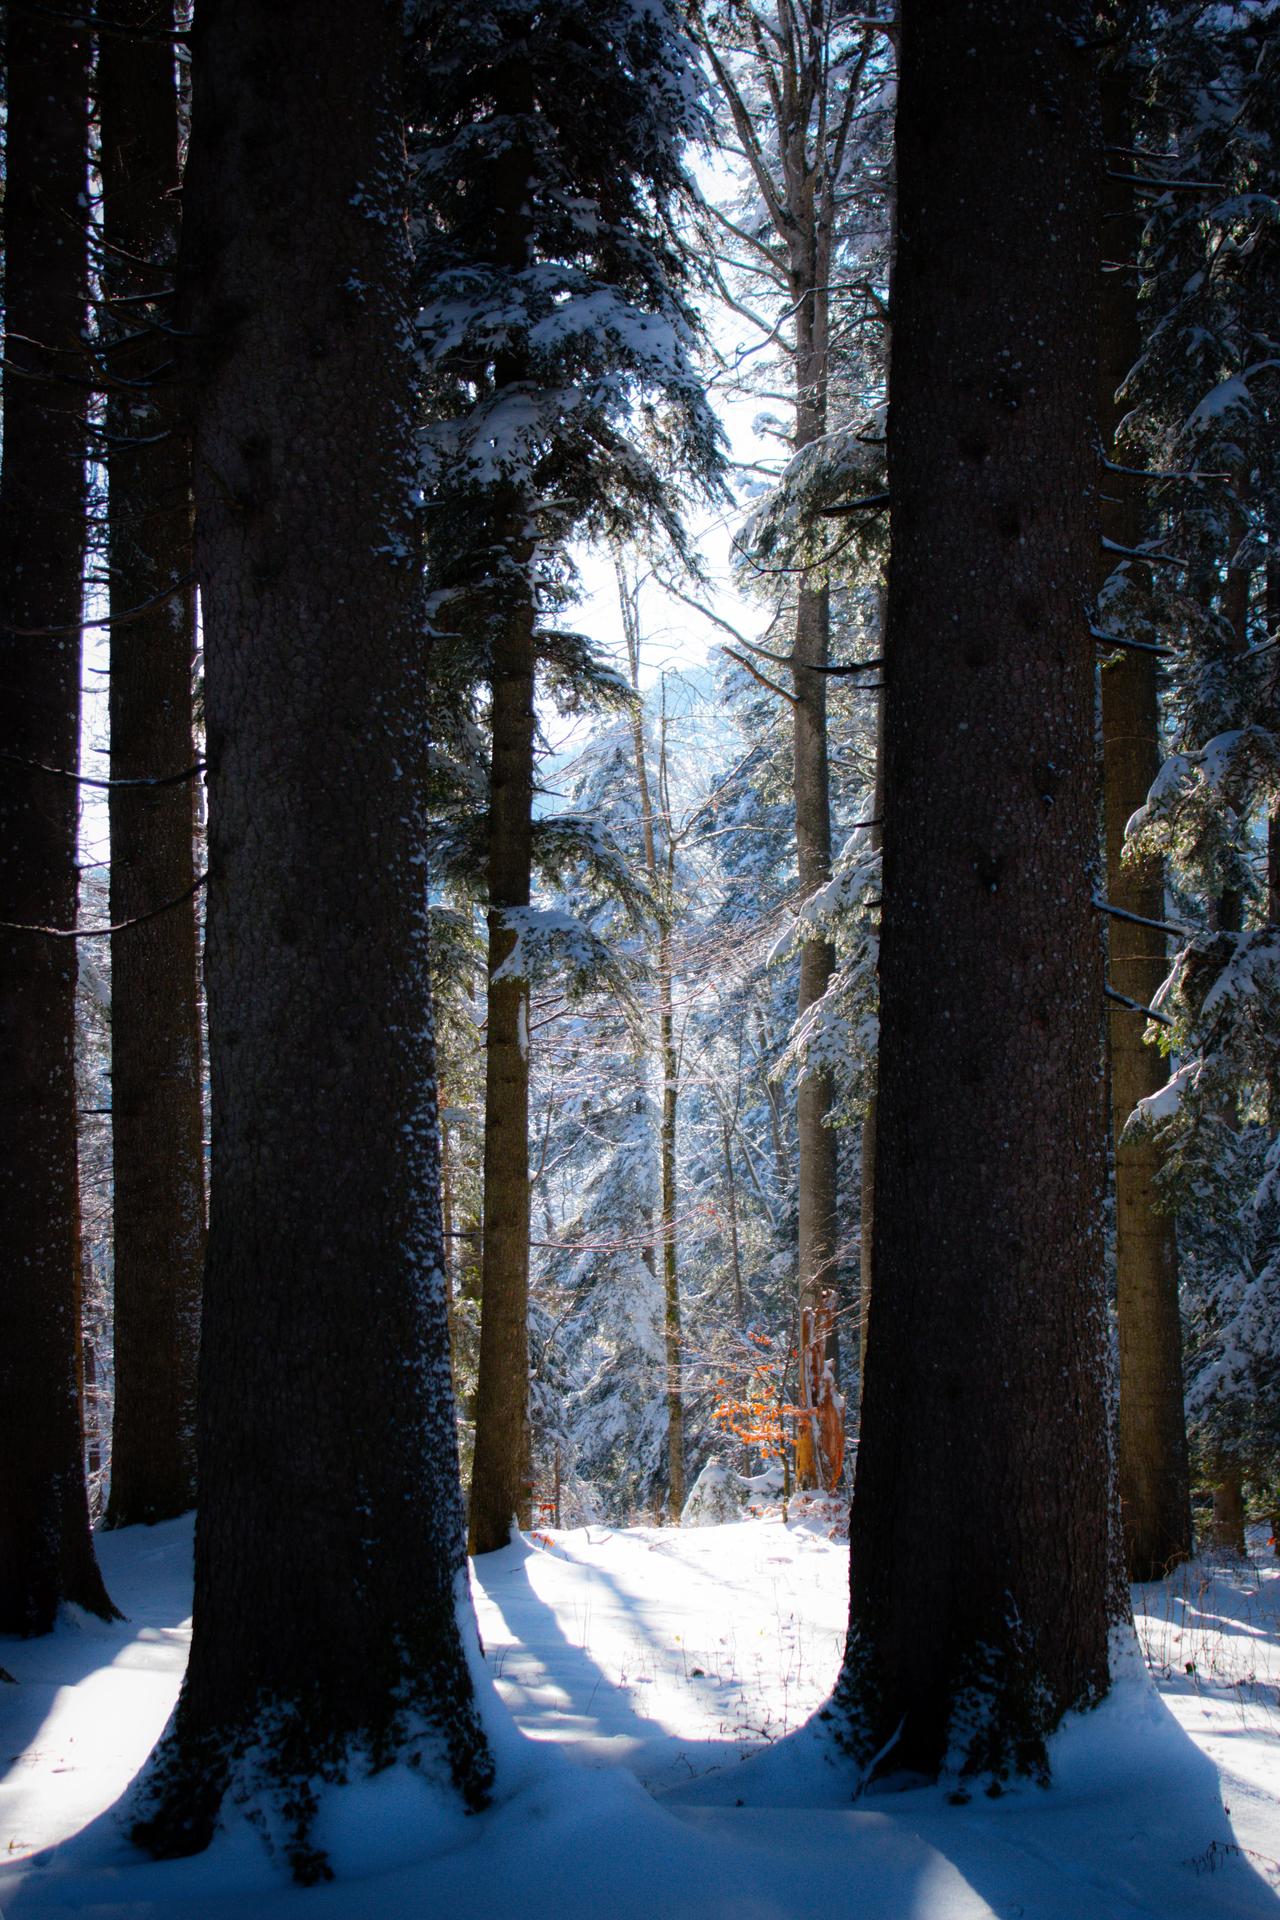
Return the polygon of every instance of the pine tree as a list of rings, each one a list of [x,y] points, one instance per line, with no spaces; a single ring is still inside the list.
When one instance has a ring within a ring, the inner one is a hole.
[[[888,452],[893,521],[886,650],[884,893],[876,1231],[870,1325],[852,1525],[850,1630],[836,1724],[863,1766],[994,1777],[1045,1770],[1044,1738],[1065,1710],[1096,1700],[1108,1686],[1108,1633],[1117,1605],[1107,1439],[1106,1326],[1099,1205],[1103,1185],[1100,956],[1091,905],[1096,842],[1093,651],[1085,612],[1097,532],[1091,515],[1096,111],[1084,8],[1067,20],[1013,3],[909,4],[903,9],[897,137],[898,210]]]
[[[134,1838],[159,1855],[192,1853],[208,1843],[227,1793],[250,1802],[302,1881],[327,1872],[311,1830],[320,1786],[400,1761],[482,1805],[493,1772],[473,1696],[457,1587],[464,1563],[444,1285],[424,872],[427,708],[413,464],[401,104],[402,20],[394,7],[353,14],[336,0],[276,0],[250,7],[205,0],[195,27],[193,129],[184,200],[182,287],[198,392],[195,437],[197,556],[204,612],[210,800],[208,951],[213,1158],[198,1413],[200,1491],[192,1651],[179,1706],[143,1791]]]
[[[1141,160],[1134,151],[1137,50],[1125,41],[1108,53],[1101,72],[1101,115],[1104,146],[1099,317],[1099,432],[1107,469],[1101,494],[1103,535],[1098,627],[1121,642],[1103,661],[1101,675],[1104,834],[1109,982],[1118,997],[1108,1005],[1109,1084],[1115,1177],[1117,1318],[1119,1365],[1118,1470],[1127,1562],[1131,1579],[1162,1578],[1192,1547],[1175,1229],[1159,1190],[1160,1154],[1152,1135],[1125,1130],[1137,1103],[1158,1093],[1169,1073],[1159,1048],[1144,1044],[1145,1014],[1165,977],[1164,870],[1158,855],[1136,860],[1125,844],[1126,825],[1143,802],[1160,760],[1157,624],[1153,617],[1150,571],[1135,557],[1150,530],[1146,483],[1123,438],[1126,382],[1138,361],[1142,344],[1135,262],[1141,243]]]
[[[177,253],[179,134],[171,10],[148,0],[106,0],[97,71],[103,191],[102,284],[108,300],[99,325],[99,364],[107,389],[108,551],[111,618],[111,922],[123,929],[112,937],[112,1096],[115,1391],[108,1525],[159,1520],[184,1511],[194,1503],[194,1406],[200,1287],[205,1235],[201,1049],[196,948],[192,678],[195,638],[189,441],[174,386],[170,289]]]
[[[6,19],[6,86],[4,444],[0,478],[0,1085],[0,1246],[5,1272],[0,1318],[0,1632],[47,1633],[65,1600],[111,1616],[90,1541],[80,1409],[80,1245],[75,1064],[77,794],[86,457],[88,35],[67,20],[19,10]]]

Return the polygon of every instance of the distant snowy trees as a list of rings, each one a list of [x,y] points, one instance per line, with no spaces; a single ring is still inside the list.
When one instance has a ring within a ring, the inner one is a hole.
[[[481,1327],[470,1531],[474,1552],[504,1546],[513,1516],[528,1520],[530,1476],[527,1418],[529,995],[526,943],[534,859],[535,685],[558,682],[585,700],[604,680],[588,642],[562,628],[559,617],[573,594],[567,543],[576,532],[632,537],[647,529],[682,544],[675,479],[710,480],[717,463],[716,430],[689,356],[695,327],[687,298],[693,259],[673,227],[673,201],[688,194],[683,145],[702,125],[691,50],[673,5],[491,2],[459,18],[455,8],[421,3],[414,10],[414,81],[422,105],[413,140],[416,265],[423,296],[415,324],[426,418],[420,438],[431,615],[441,649],[464,648],[471,677],[488,684],[487,837],[488,970]],[[679,1444],[670,1463],[677,1510],[684,1498]]]

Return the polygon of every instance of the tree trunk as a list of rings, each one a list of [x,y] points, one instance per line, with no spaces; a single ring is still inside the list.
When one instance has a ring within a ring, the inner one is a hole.
[[[492,1769],[474,1703],[457,1605],[464,1547],[444,1290],[425,880],[426,681],[412,468],[398,13],[392,8],[352,12],[337,0],[278,0],[254,8],[203,0],[195,26],[193,132],[184,208],[182,285],[196,380],[197,555],[205,623],[210,835],[207,961],[213,1152],[198,1421],[200,1487],[193,1644],[182,1696],[144,1793],[134,1838],[161,1856],[196,1852],[209,1841],[225,1793],[256,1807],[303,1881],[327,1871],[310,1831],[320,1786],[400,1759],[449,1774],[469,1805],[483,1804]]]
[[[1237,1463],[1229,1461],[1219,1465],[1220,1477],[1213,1489],[1211,1545],[1218,1552],[1243,1558],[1246,1552],[1243,1471]]]
[[[1108,1007],[1110,1114],[1114,1146],[1119,1394],[1118,1464],[1124,1540],[1130,1579],[1158,1579],[1191,1553],[1190,1483],[1184,1409],[1176,1234],[1172,1217],[1156,1208],[1162,1155],[1149,1130],[1127,1141],[1120,1138],[1133,1109],[1167,1082],[1167,1061],[1156,1047],[1143,1044],[1146,1017],[1112,1002]],[[1125,824],[1144,801],[1161,761],[1155,655],[1120,649],[1100,674],[1106,887],[1109,904],[1153,922],[1165,918],[1164,875],[1160,857],[1124,860]],[[1115,440],[1126,406],[1116,395],[1141,348],[1133,278],[1113,265],[1102,277],[1099,313],[1099,428],[1103,453],[1119,466],[1127,463]],[[1106,928],[1111,986],[1148,1007],[1167,972],[1164,937],[1152,928],[1109,916]],[[1108,471],[1101,492],[1102,533],[1123,547],[1138,548],[1146,534],[1139,485],[1133,477]],[[1102,76],[1102,122],[1110,175],[1127,169],[1123,154],[1134,145],[1125,66],[1108,64]],[[1128,260],[1139,245],[1133,190],[1121,180],[1103,182],[1101,235],[1103,260]],[[1111,576],[1113,555],[1102,555],[1101,581]]]
[[[813,670],[829,663],[829,588],[803,581],[798,591],[794,647],[793,741],[797,866],[800,895],[807,898],[831,878],[831,833],[827,728],[827,674]],[[836,1243],[837,1140],[825,1119],[833,1100],[830,1074],[803,1070],[797,1087],[798,1324],[815,1313],[824,1292],[833,1286]],[[828,294],[825,265],[830,249],[810,226],[803,271],[792,270],[797,299],[796,398],[796,450],[813,443],[826,428]],[[834,945],[827,938],[807,938],[801,943],[797,1018],[823,997],[835,964]],[[821,1484],[811,1445],[797,1449],[797,1485],[809,1489]],[[802,1367],[802,1403],[807,1378]]]
[[[490,786],[488,959],[481,1330],[469,1544],[473,1555],[507,1546],[512,1524],[529,1525],[531,1489],[528,1422],[529,1110],[528,978],[522,970],[499,978],[503,964],[516,955],[517,931],[504,919],[504,908],[527,908],[530,900],[534,754],[534,611],[531,598],[515,604],[496,629],[492,669],[492,753]]]
[[[112,782],[111,797],[111,922],[119,926],[172,901],[166,910],[111,937],[115,1396],[108,1526],[161,1520],[184,1511],[194,1503],[194,1402],[200,1290],[205,1238],[202,1095],[193,845],[193,764],[192,673],[195,640],[189,442],[162,365],[173,351],[164,333],[178,239],[179,138],[173,48],[165,39],[123,30],[102,35],[98,66],[106,293],[115,306],[104,323],[109,376],[107,404],[111,639],[110,720]],[[121,29],[172,28],[172,13],[146,0],[106,0],[102,16]]]
[[[6,1270],[0,1309],[0,1632],[47,1633],[63,1600],[112,1616],[93,1553],[85,1488],[80,1397],[79,1220],[75,1067],[76,942],[22,929],[75,927],[86,420],[88,34],[53,15],[17,9],[7,16],[6,84],[4,447],[0,491],[0,1082],[0,1247]]]
[[[860,1251],[859,1373],[860,1388],[865,1371],[871,1293],[876,1214],[875,1191],[875,1166],[878,1112],[878,1095],[873,1086],[864,1117],[861,1142],[860,1201],[861,1246]],[[884,692],[882,684],[876,695],[875,767],[868,844],[875,851],[883,848],[884,780]],[[881,597],[881,648],[882,654],[886,623],[885,602]]]
[[[658,957],[660,1050],[662,1080],[661,1149],[661,1226],[668,1421],[668,1503],[671,1522],[679,1524],[685,1503],[684,1418],[682,1328],[676,1212],[676,1167],[679,1085],[679,1062],[674,1030],[672,953],[670,927],[665,921],[660,933]],[[673,854],[669,853],[667,864],[668,899],[671,891]]]
[[[1011,0],[961,0],[946,9],[912,0],[903,8],[897,155],[899,209],[888,456],[894,513],[887,636],[882,1011],[871,1325],[852,1526],[850,1636],[837,1702],[851,1749],[891,1770],[1043,1773],[1046,1735],[1066,1709],[1096,1700],[1108,1686],[1107,1637],[1117,1604],[1107,1438],[1106,1321],[1099,1201],[1104,1182],[1100,947],[1090,897],[1096,854],[1093,655],[1085,610],[1096,563],[1092,511],[1094,86],[1081,32]]]

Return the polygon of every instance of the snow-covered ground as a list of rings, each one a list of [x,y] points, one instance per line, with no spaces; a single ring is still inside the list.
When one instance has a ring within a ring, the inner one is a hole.
[[[1131,1651],[1111,1700],[1055,1737],[1053,1785],[953,1807],[939,1788],[851,1798],[851,1779],[810,1720],[838,1667],[846,1604],[847,1550],[813,1527],[772,1519],[702,1529],[544,1532],[480,1563],[473,1591],[496,1697],[487,1707],[501,1775],[494,1808],[469,1819],[401,1769],[328,1797],[317,1830],[338,1871],[333,1883],[297,1891],[241,1820],[198,1860],[156,1866],[133,1852],[109,1811],[160,1731],[180,1682],[188,1625],[191,1539],[184,1523],[101,1537],[108,1584],[129,1618],[110,1627],[74,1614],[47,1640],[0,1642],[0,1663],[19,1684],[0,1686],[0,1913],[106,1920],[365,1920],[573,1920],[603,1914],[610,1920],[995,1920],[1217,1920],[1217,1916],[1280,1916],[1280,1567],[1260,1540],[1248,1568],[1193,1567],[1135,1594],[1138,1625],[1160,1692]]]

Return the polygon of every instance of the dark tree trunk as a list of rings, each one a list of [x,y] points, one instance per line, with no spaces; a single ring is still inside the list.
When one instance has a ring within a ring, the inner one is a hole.
[[[0,1632],[47,1633],[63,1600],[111,1616],[91,1543],[84,1476],[80,1398],[79,1227],[75,1067],[76,942],[19,929],[75,927],[81,600],[85,516],[88,35],[51,14],[15,8],[7,18],[4,442],[0,495],[0,1082],[0,1253],[4,1269],[0,1307]]]
[[[194,1502],[194,1405],[200,1287],[205,1238],[200,1045],[193,845],[195,779],[179,777],[193,762],[192,685],[194,606],[189,444],[166,369],[173,343],[163,332],[178,240],[178,119],[173,46],[163,38],[113,31],[101,39],[98,70],[106,292],[115,305],[107,321],[110,610],[112,618],[110,697],[111,775],[115,782],[169,781],[162,785],[115,785],[110,794],[112,924],[127,923],[169,901],[177,904],[112,936],[112,1085],[115,1389],[108,1526],[157,1521],[184,1511]],[[123,28],[171,30],[173,11],[150,0],[105,0],[102,17]]]
[[[1106,1324],[1099,1203],[1104,1180],[1100,945],[1090,895],[1097,882],[1093,656],[1085,609],[1096,566],[1092,452],[1096,123],[1091,66],[1069,24],[1011,0],[961,0],[946,9],[910,0],[903,10],[897,155],[899,210],[888,456],[893,502],[885,715],[885,890],[873,1293],[852,1534],[850,1639],[838,1697],[849,1742],[861,1759],[936,1775],[948,1757],[966,1773],[1042,1770],[1045,1736],[1065,1709],[1096,1700],[1108,1686],[1107,1635],[1117,1605],[1107,1441]]]
[[[394,7],[352,11],[338,0],[278,0],[252,8],[202,0],[195,31],[193,135],[185,198],[182,284],[201,382],[196,421],[197,558],[204,606],[210,799],[208,958],[213,1155],[198,1417],[200,1487],[193,1645],[184,1691],[143,1797],[134,1837],[159,1855],[195,1852],[207,1843],[228,1790],[265,1803],[298,1878],[326,1870],[309,1832],[318,1784],[421,1755],[428,1779],[449,1774],[469,1804],[483,1803],[492,1769],[473,1699],[457,1606],[464,1550],[445,1301],[424,872],[426,684],[414,509],[400,95],[400,19]]]
[[[803,582],[798,590],[794,644],[793,754],[797,869],[800,895],[807,898],[831,878],[831,832],[827,725],[827,674],[817,670],[829,661],[830,606],[827,586]],[[837,1139],[825,1120],[833,1099],[830,1073],[804,1070],[797,1087],[798,1327],[815,1312],[824,1293],[833,1287],[836,1243]],[[828,279],[831,235],[820,229],[809,206],[807,231],[795,242],[800,258],[793,263],[793,294],[798,299],[796,355],[796,450],[813,443],[826,429]],[[823,997],[835,965],[834,944],[827,938],[810,938],[801,943],[797,1019]],[[796,1457],[798,1485],[811,1488],[821,1484],[809,1423],[804,1424]],[[802,1367],[802,1402],[807,1392],[807,1371]]]
[[[516,949],[518,932],[506,923],[503,909],[528,907],[531,889],[534,716],[534,611],[531,597],[514,606],[495,634],[492,670],[492,746],[489,823],[489,895],[481,1333],[476,1408],[476,1437],[470,1501],[470,1551],[475,1555],[507,1546],[512,1522],[530,1524],[531,1470],[528,1426],[529,1108],[529,986],[523,971],[499,979],[499,971]]]
[[[529,1165],[529,983],[524,969],[498,979],[499,969],[516,955],[518,931],[507,923],[503,910],[528,908],[531,893],[535,718],[535,604],[532,577],[531,502],[514,490],[505,511],[503,593],[507,599],[491,625],[491,755],[488,835],[488,958],[481,1318],[474,1455],[469,1514],[469,1550],[476,1555],[506,1546],[512,1523],[531,1524],[532,1472],[528,1411]],[[495,252],[502,269],[519,273],[531,259],[531,221],[528,204],[533,160],[523,142],[515,141],[495,169]],[[518,126],[536,110],[528,66],[508,50],[494,69],[499,111]],[[498,390],[529,378],[527,358],[519,352],[497,355],[493,377]]]
[[[1148,1129],[1131,1140],[1120,1138],[1131,1112],[1168,1080],[1167,1060],[1156,1047],[1143,1044],[1146,1017],[1112,1002],[1108,1007],[1110,1111],[1114,1144],[1119,1392],[1118,1466],[1126,1557],[1131,1580],[1157,1579],[1191,1553],[1190,1483],[1184,1410],[1176,1237],[1173,1218],[1156,1208],[1162,1154]],[[1122,649],[1102,667],[1101,696],[1106,893],[1110,904],[1152,922],[1164,918],[1164,873],[1159,856],[1124,860],[1125,823],[1143,803],[1161,761],[1155,655]],[[1115,440],[1125,409],[1116,392],[1138,357],[1141,345],[1133,277],[1116,266],[1132,257],[1139,240],[1134,191],[1121,180],[1107,178],[1103,185],[1101,237],[1104,267],[1099,312],[1099,431],[1104,452],[1119,466],[1127,463]],[[1129,998],[1149,1007],[1167,969],[1163,937],[1153,929],[1111,916],[1107,928],[1110,983]],[[1119,545],[1137,549],[1145,536],[1140,481],[1109,471],[1101,491],[1101,531]],[[1102,123],[1110,176],[1132,165],[1121,156],[1134,145],[1124,64],[1107,67],[1102,78]],[[1114,556],[1103,555],[1101,578],[1111,575]]]

